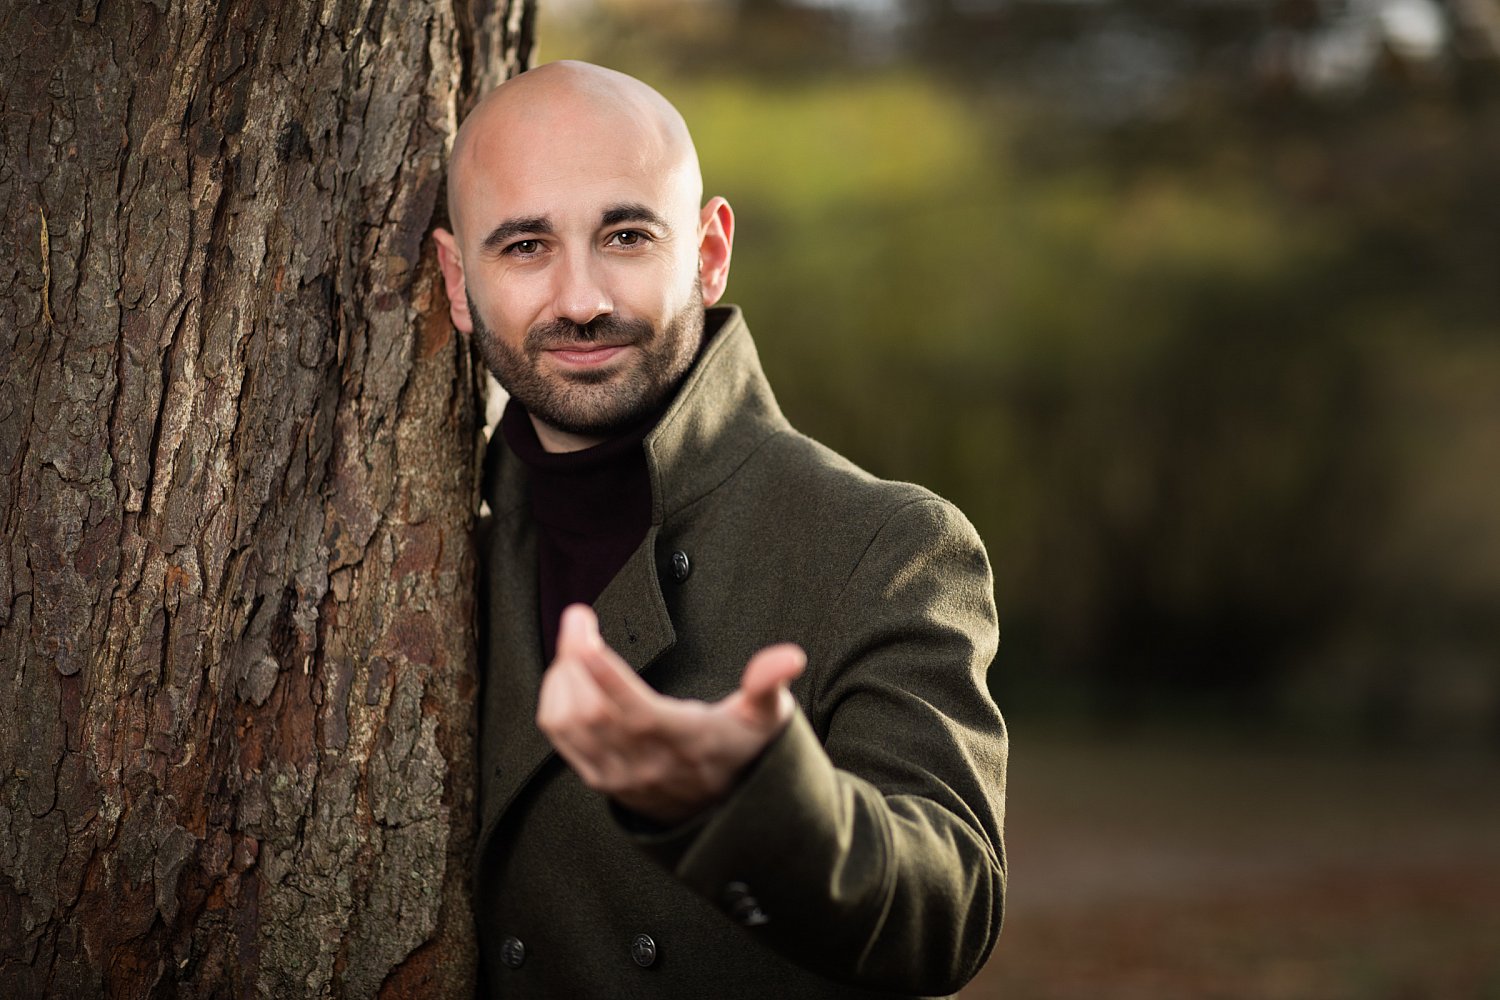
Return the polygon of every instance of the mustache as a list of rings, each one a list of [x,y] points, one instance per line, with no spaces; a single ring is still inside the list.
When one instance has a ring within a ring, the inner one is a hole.
[[[583,325],[561,318],[534,325],[527,331],[524,346],[531,353],[585,343],[613,346],[646,342],[653,337],[653,327],[648,321],[640,319],[628,319],[606,314]]]

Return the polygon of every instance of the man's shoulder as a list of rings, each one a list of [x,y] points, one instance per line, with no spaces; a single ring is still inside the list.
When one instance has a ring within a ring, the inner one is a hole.
[[[788,428],[772,436],[752,459],[764,465],[767,473],[816,485],[820,488],[861,500],[898,505],[905,501],[922,497],[936,497],[929,490],[913,483],[884,479],[873,474],[840,453],[812,438],[793,429]]]
[[[769,437],[737,472],[735,492],[742,492],[770,510],[786,510],[783,502],[772,502],[772,498],[795,498],[795,506],[821,524],[839,523],[867,536],[889,525],[907,525],[920,530],[937,530],[977,537],[971,524],[955,505],[922,485],[878,477],[833,449],[789,427]]]

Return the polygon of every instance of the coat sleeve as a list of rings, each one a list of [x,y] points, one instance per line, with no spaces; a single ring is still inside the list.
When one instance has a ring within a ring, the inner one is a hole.
[[[1006,874],[1002,835],[1007,734],[984,680],[997,644],[990,566],[975,531],[954,507],[930,495],[902,506],[880,528],[844,584],[809,652],[808,687],[799,698],[804,707],[717,810],[677,831],[635,836],[645,850],[754,935],[806,967],[842,982],[924,995],[950,995],[971,979],[992,950],[1002,919]]]

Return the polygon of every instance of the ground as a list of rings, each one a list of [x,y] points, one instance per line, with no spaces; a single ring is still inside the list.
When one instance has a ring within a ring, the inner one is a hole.
[[[1500,760],[1475,752],[1364,751],[1251,747],[1243,740],[1031,738],[1021,726],[1013,735],[1007,826],[1011,884],[1004,932],[994,957],[962,997],[971,1000],[1463,1000],[1500,997]]]

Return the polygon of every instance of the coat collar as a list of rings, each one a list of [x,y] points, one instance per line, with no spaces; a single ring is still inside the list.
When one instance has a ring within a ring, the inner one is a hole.
[[[657,425],[644,441],[652,489],[652,526],[659,527],[667,517],[710,492],[730,476],[766,438],[789,427],[776,402],[739,306],[721,306],[706,310],[703,351]],[[490,445],[486,489],[496,518],[522,515],[527,502],[525,468],[518,460],[495,461],[504,446],[497,431]]]
[[[723,483],[770,435],[789,428],[766,379],[743,315],[736,305],[706,310],[704,351],[660,421],[644,441],[652,481],[654,526]]]

